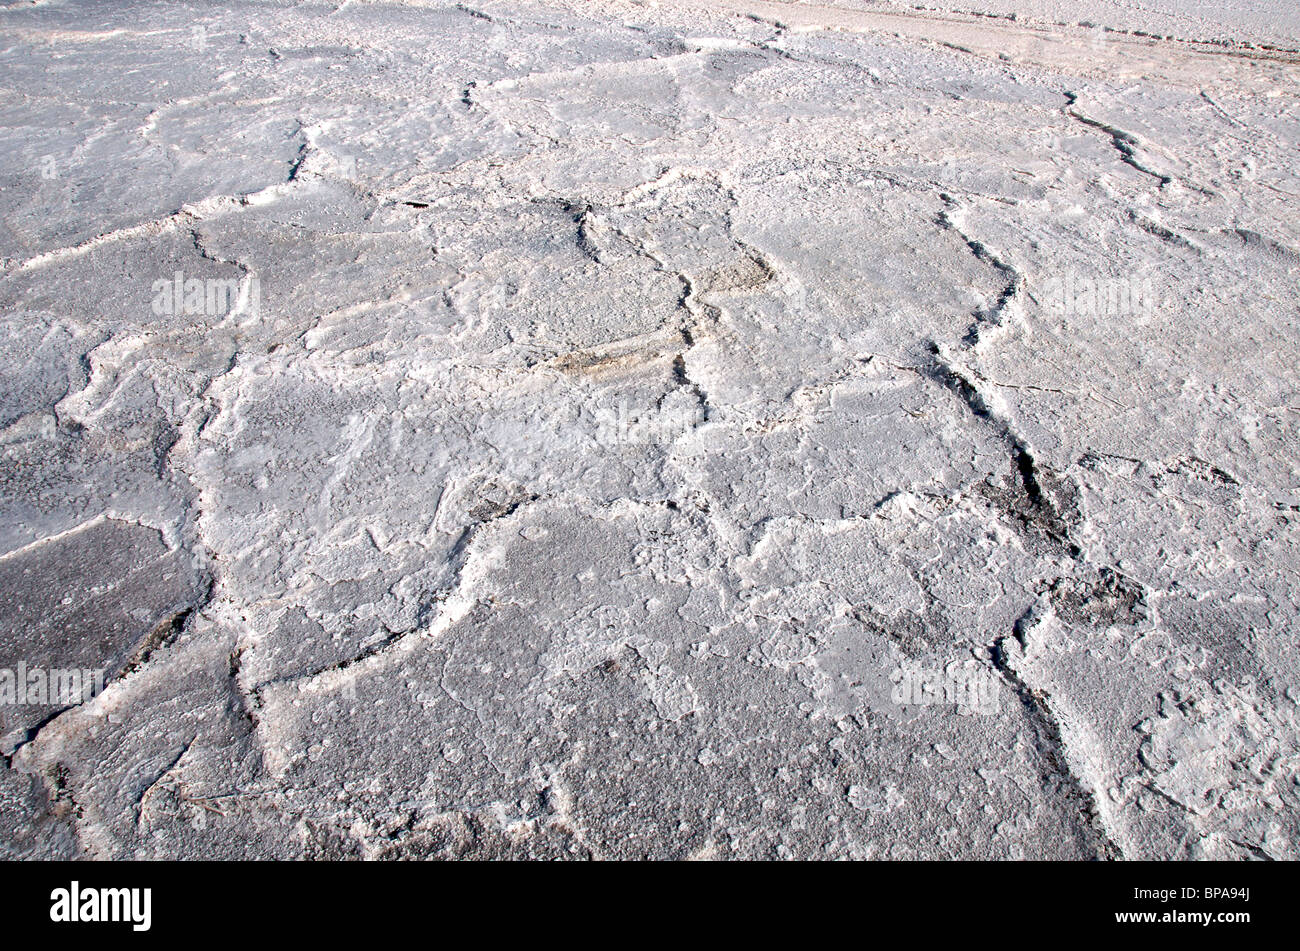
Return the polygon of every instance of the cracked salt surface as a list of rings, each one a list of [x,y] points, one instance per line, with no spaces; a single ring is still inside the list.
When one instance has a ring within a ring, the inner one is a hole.
[[[985,0],[976,17],[959,5],[624,2],[68,3],[0,7],[0,703],[0,853],[16,857],[828,857],[1297,858],[1300,387],[1297,72],[1300,25],[1282,6],[1266,17],[1215,4],[1109,5],[1082,17],[1049,0]],[[18,669],[99,671],[103,688],[73,703],[30,693]]]

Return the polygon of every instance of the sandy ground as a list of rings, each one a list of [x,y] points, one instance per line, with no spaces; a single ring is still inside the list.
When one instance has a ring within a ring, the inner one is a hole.
[[[1297,73],[1300,23],[1294,4],[995,0],[966,4],[711,2],[156,3],[11,3],[0,9],[0,854],[20,857],[1297,858],[1300,679],[1300,386]]]

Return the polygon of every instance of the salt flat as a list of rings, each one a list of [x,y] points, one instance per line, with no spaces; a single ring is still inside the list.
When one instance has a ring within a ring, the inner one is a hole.
[[[1287,4],[1067,4],[1036,0],[944,4],[529,0],[525,2],[160,3],[10,3],[0,9],[0,822],[5,857],[1072,858],[1298,858],[1300,827],[1300,463],[1299,19]],[[103,684],[70,701],[53,690],[54,672],[99,672]]]

